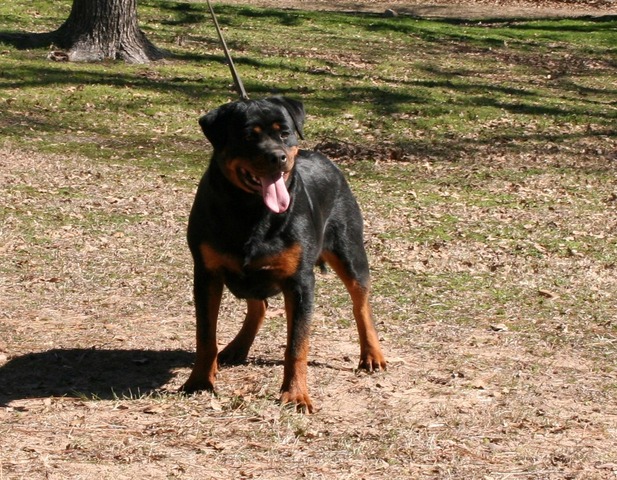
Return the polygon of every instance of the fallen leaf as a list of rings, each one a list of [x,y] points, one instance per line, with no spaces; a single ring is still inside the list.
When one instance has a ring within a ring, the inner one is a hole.
[[[210,404],[211,408],[215,411],[222,411],[222,406],[221,402],[217,399],[213,397],[210,402]]]
[[[267,310],[266,313],[266,318],[273,318],[284,317],[285,315],[285,309],[283,308],[273,308],[275,309]]]
[[[159,414],[163,413],[166,409],[161,405],[152,405],[143,409],[142,412],[148,414]]]
[[[548,298],[554,299],[559,297],[559,295],[555,293],[545,289],[539,289],[538,292],[539,295],[543,297]]]
[[[505,332],[509,331],[509,330],[508,326],[502,323],[498,324],[491,324],[490,327],[491,330],[497,332]]]
[[[487,386],[485,381],[482,379],[477,379],[472,382],[471,386],[476,389],[481,390],[485,390]]]

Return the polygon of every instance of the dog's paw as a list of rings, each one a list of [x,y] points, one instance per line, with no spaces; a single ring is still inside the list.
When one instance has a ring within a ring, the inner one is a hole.
[[[223,349],[218,355],[218,361],[219,365],[238,365],[246,363],[248,355],[248,349],[244,348],[239,348],[232,342]]]
[[[202,391],[214,392],[214,381],[209,379],[198,379],[191,375],[187,381],[179,388],[179,393],[187,394],[192,394],[197,392]]]
[[[293,408],[298,412],[305,413],[313,413],[314,409],[312,402],[308,394],[308,392],[299,390],[294,390],[292,391],[282,391],[280,399],[280,403],[285,406],[289,406]]]
[[[360,361],[358,367],[359,370],[364,370],[368,372],[372,372],[386,370],[387,364],[385,358],[381,352],[370,352],[361,356]]]

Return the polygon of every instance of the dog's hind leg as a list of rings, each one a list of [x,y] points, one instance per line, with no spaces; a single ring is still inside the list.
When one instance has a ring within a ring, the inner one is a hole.
[[[370,287],[368,262],[362,245],[352,248],[353,256],[338,252],[324,251],[322,257],[341,279],[349,292],[353,303],[353,312],[359,336],[360,346],[360,355],[359,368],[369,371],[382,370],[386,369],[386,361],[381,349],[377,333],[374,324],[371,307],[369,301],[369,293]]]
[[[249,351],[258,332],[264,321],[267,306],[267,302],[263,300],[247,299],[247,311],[245,319],[240,330],[233,340],[219,353],[218,358],[219,364],[226,364],[231,365],[244,363],[246,361]]]

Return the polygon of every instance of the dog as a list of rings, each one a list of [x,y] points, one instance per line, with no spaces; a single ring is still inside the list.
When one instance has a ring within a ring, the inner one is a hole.
[[[307,358],[309,350],[309,329],[314,304],[315,266],[329,265],[342,280],[351,297],[360,343],[359,368],[370,372],[387,368],[374,324],[369,301],[369,267],[363,241],[363,222],[359,207],[341,171],[326,157],[318,152],[299,149],[305,117],[303,103],[286,97],[278,96],[259,100],[241,100],[223,105],[200,118],[198,123],[214,149],[211,161],[199,184],[189,218],[187,237],[194,264],[194,296],[196,315],[196,359],[191,374],[180,390],[189,393],[201,390],[213,391],[218,364],[237,364],[245,362],[254,339],[265,318],[268,298],[283,292],[287,322],[287,339],[280,401],[308,413],[314,412],[307,386]],[[217,319],[224,285],[238,298],[247,299],[247,313],[239,333],[219,354],[217,344]]]

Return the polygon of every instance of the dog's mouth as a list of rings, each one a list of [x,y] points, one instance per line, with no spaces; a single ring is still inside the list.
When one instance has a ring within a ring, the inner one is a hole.
[[[290,204],[290,196],[286,186],[286,182],[289,177],[289,172],[278,172],[274,174],[259,176],[253,174],[244,168],[240,168],[238,177],[249,191],[253,191],[262,195],[264,202],[269,209],[275,213],[282,213],[286,211]]]

